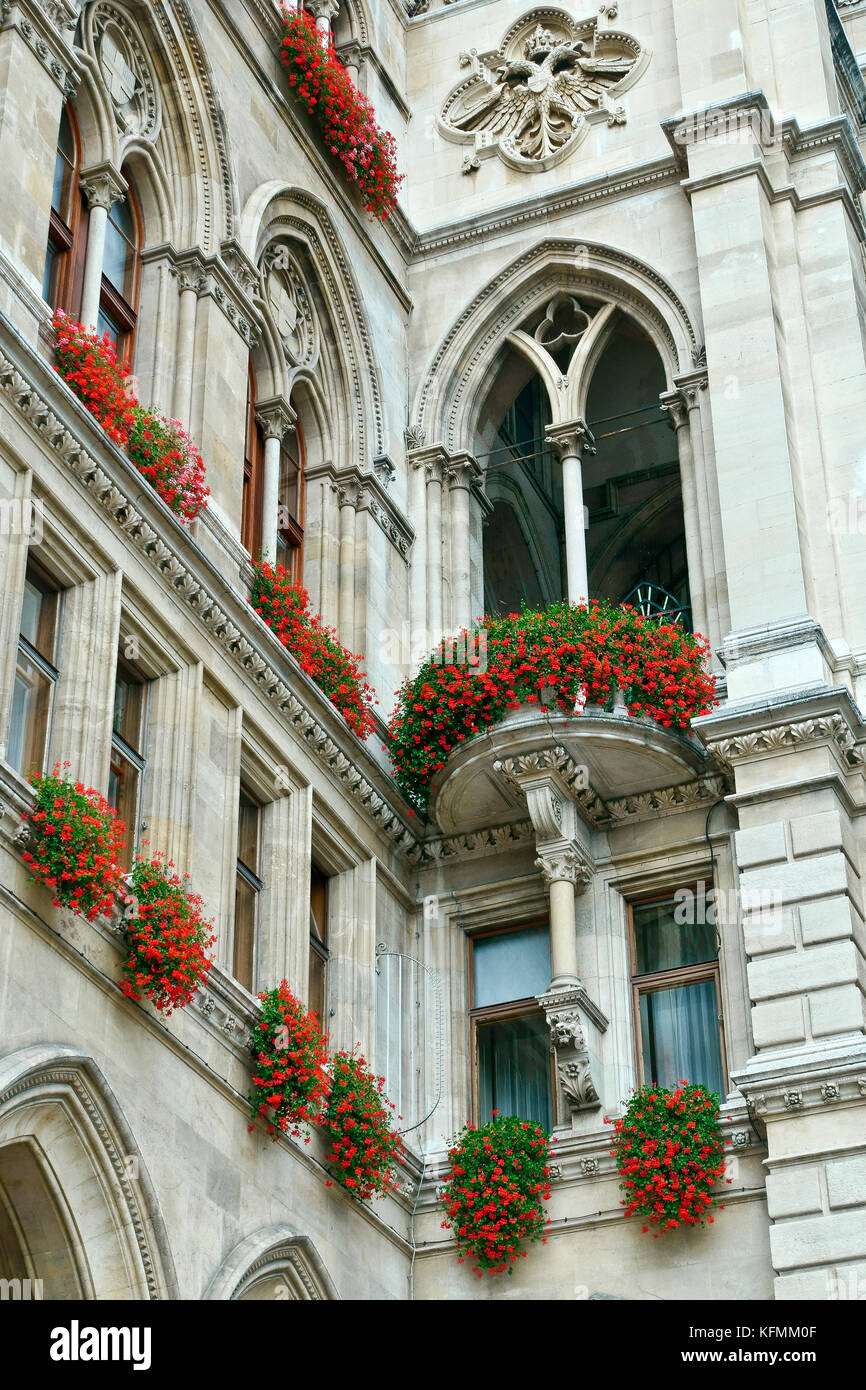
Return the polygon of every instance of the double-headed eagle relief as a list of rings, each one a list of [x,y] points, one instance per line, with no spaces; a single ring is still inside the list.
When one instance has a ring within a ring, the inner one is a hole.
[[[475,50],[460,55],[461,65],[471,67],[472,75],[451,92],[441,111],[441,128],[449,138],[475,145],[464,161],[466,173],[477,167],[479,158],[486,149],[498,152],[507,162],[525,168],[545,168],[567,156],[587,132],[590,120],[603,119],[614,125],[625,121],[625,111],[617,96],[639,78],[650,56],[633,37],[617,30],[599,28],[596,17],[577,23],[561,10],[535,9],[511,27],[496,51],[479,55]]]

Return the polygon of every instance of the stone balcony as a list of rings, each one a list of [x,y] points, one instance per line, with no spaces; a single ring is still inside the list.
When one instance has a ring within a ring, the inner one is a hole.
[[[618,819],[624,802],[650,794],[668,792],[677,805],[676,790],[715,771],[715,766],[702,744],[690,733],[663,727],[652,719],[631,717],[622,705],[610,713],[588,704],[578,716],[525,704],[487,732],[472,737],[459,747],[433,781],[429,807],[431,816],[446,833],[460,833],[499,825],[525,813],[526,799],[520,785],[532,771],[553,771],[588,825],[602,826]]]

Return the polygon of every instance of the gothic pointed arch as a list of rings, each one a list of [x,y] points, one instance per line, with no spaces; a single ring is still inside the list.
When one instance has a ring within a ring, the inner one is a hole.
[[[59,1044],[39,1044],[0,1058],[0,1249],[6,1267],[18,1271],[4,1277],[41,1279],[45,1299],[61,1298],[159,1300],[178,1296],[173,1263],[154,1188],[137,1144],[117,1100],[94,1059],[78,1049]]]
[[[503,344],[563,293],[597,312],[610,304],[635,320],[653,341],[661,358],[669,387],[677,376],[693,369],[700,354],[699,338],[685,302],[667,280],[639,257],[608,246],[562,238],[546,238],[510,262],[468,303],[441,340],[416,393],[410,425],[414,435],[429,442],[441,442],[451,451],[470,449],[477,410],[494,382]],[[576,400],[585,399],[587,372],[583,372],[572,393]],[[551,379],[548,390],[558,385]]]
[[[234,235],[238,206],[224,115],[212,73],[188,0],[147,4],[139,0],[94,0],[83,7],[79,31],[82,78],[78,102],[87,167],[109,162],[116,169],[133,162],[145,185],[145,217],[150,245],[169,242],[181,249],[194,245],[213,255]]]
[[[326,407],[330,430],[331,458],[368,468],[385,452],[381,375],[358,283],[351,269],[348,255],[324,203],[306,191],[276,180],[260,187],[248,200],[240,220],[239,241],[245,253],[263,272],[259,306],[268,321],[266,341],[275,381],[283,377],[285,394],[290,395],[296,380],[306,380]],[[277,332],[273,302],[269,304],[264,272],[279,254],[288,268],[281,273],[288,276],[287,292],[293,280],[303,291],[315,319],[306,343],[296,343],[286,352],[286,334]]]
[[[313,1242],[290,1225],[276,1224],[262,1228],[241,1240],[225,1259],[203,1295],[204,1300],[241,1301],[319,1301],[339,1299],[339,1294]]]

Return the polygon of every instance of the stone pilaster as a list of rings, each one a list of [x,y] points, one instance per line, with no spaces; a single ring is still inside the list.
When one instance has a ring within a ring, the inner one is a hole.
[[[0,502],[4,523],[0,530],[0,575],[2,579],[3,602],[0,606],[0,758],[6,759],[26,572],[34,516],[32,494],[32,474],[29,469],[14,473],[4,460],[0,459]]]
[[[57,689],[49,760],[70,763],[72,776],[106,793],[108,780],[115,681],[120,630],[122,573],[114,571],[66,590],[63,597],[60,673]]]
[[[148,827],[145,837],[153,852],[161,851],[178,864],[187,867],[191,861],[197,747],[203,676],[202,663],[194,663],[168,673],[150,682],[148,689],[148,716],[145,752],[147,761],[142,806],[143,818]]]

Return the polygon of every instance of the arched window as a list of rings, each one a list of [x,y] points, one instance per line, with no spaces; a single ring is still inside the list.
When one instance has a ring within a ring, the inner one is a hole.
[[[52,308],[61,308],[75,317],[79,311],[83,273],[87,217],[80,185],[81,159],[81,140],[73,105],[67,102],[62,113],[57,144],[49,233],[43,282],[43,297]]]
[[[279,515],[277,531],[277,562],[292,574],[294,584],[301,584],[303,577],[303,556],[305,497],[305,449],[303,433],[298,421],[294,431],[289,433],[284,440],[281,453],[279,505]]]
[[[261,429],[256,420],[256,379],[251,359],[248,370],[245,449],[242,503],[241,540],[245,549],[256,559],[260,555],[262,542],[262,502],[264,471],[264,442]]]
[[[132,363],[134,354],[141,272],[140,252],[143,239],[143,226],[138,199],[128,171],[122,171],[128,185],[128,195],[112,205],[107,223],[98,326],[100,333],[107,333],[117,346],[119,355]]]

